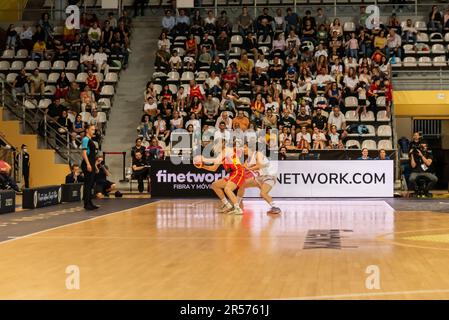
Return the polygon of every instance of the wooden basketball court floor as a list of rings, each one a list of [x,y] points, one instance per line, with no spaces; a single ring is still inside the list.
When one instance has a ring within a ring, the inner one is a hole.
[[[246,200],[244,216],[233,216],[217,213],[218,202],[210,199],[188,200],[160,200],[138,207],[51,229],[0,243],[0,299],[449,299],[449,203],[440,203],[441,207],[447,206],[447,212],[431,212],[434,201],[422,202],[427,209],[420,211],[396,211],[383,200],[321,201],[282,200],[277,202],[284,212],[278,216],[267,216],[266,204],[258,200]],[[75,275],[80,288],[68,285],[68,278]]]

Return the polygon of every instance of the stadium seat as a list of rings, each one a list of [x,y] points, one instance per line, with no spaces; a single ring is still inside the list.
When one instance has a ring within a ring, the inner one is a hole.
[[[360,142],[356,140],[347,140],[345,145],[346,147],[346,149],[360,149]]]
[[[172,71],[167,74],[168,78],[167,79],[168,82],[179,82],[180,78],[180,76],[178,72],[176,71]]]
[[[380,140],[378,143],[378,149],[392,150],[393,149],[392,142],[391,140]]]
[[[69,82],[72,82],[76,80],[76,77],[74,73],[69,72],[65,74],[67,75],[66,76]]]
[[[10,63],[7,61],[0,61],[0,72],[5,73],[7,73],[9,71],[10,67]]]
[[[109,98],[101,98],[98,100],[98,104],[97,104],[101,111],[102,110],[110,110],[111,108],[111,102]]]
[[[174,84],[169,84],[169,88],[172,93],[175,94],[176,94],[178,90],[178,86]]]
[[[386,110],[382,110],[377,112],[377,121],[382,122],[388,122],[390,121],[390,117],[387,116],[387,112]]]
[[[416,53],[416,51],[414,45],[410,44],[406,44],[403,46],[404,54],[407,55],[411,55]]]
[[[362,144],[361,148],[364,149],[362,148],[367,148],[369,150],[376,150],[377,148],[376,142],[374,140],[368,139],[369,140],[364,140],[362,143]]]
[[[362,113],[360,116],[360,121],[363,122],[374,122],[375,120],[374,113],[371,111],[367,111],[365,115],[365,113]]]
[[[433,65],[436,67],[443,67],[447,66],[446,57],[444,56],[438,56],[433,58]]]
[[[60,72],[64,70],[65,68],[65,62],[61,60],[57,60],[56,62],[55,60],[51,69],[53,71]]]
[[[351,96],[349,96],[345,98],[344,103],[346,108],[354,108],[358,107],[358,101],[357,97]]]
[[[39,75],[43,80],[46,84],[46,81],[47,83],[48,77],[47,73],[40,72]]]
[[[241,47],[243,42],[243,39],[241,35],[233,35],[231,38],[231,46],[234,47]]]
[[[56,84],[56,83],[60,76],[60,74],[55,72],[53,72],[49,74],[47,82],[49,84]]]
[[[18,74],[16,73],[8,73],[6,78],[6,82],[11,83],[15,80]]]
[[[49,72],[51,68],[51,62],[46,60],[42,60],[39,64],[39,67],[38,67],[40,71],[45,72]]]
[[[195,79],[193,72],[189,71],[186,71],[182,73],[181,80],[182,83],[189,83],[190,81]]]
[[[109,97],[109,98],[113,96],[114,94],[114,87],[110,85],[106,85],[101,88],[100,96],[105,97]]]
[[[184,48],[180,47],[176,47],[175,46],[174,51],[177,51],[180,58],[181,56],[181,58],[184,57],[186,52]]]
[[[109,72],[108,74],[107,72],[105,79],[104,78],[104,83],[111,84],[116,84],[118,81],[118,75],[117,73]]]
[[[112,63],[110,64],[109,71],[112,72],[119,72],[122,68],[122,62],[119,60],[112,60]]]
[[[261,46],[270,46],[271,44],[271,37],[269,35],[267,36],[265,41],[263,41],[263,35],[260,35],[258,38],[258,45]]]
[[[415,57],[405,57],[403,61],[403,66],[406,67],[415,67],[417,66],[417,62]]]
[[[87,78],[87,73],[83,72],[79,73],[78,73],[76,77],[76,82],[79,83],[85,83]]]
[[[345,119],[348,121],[359,121],[359,116],[356,112],[355,110],[348,110],[350,111],[346,111],[345,115]]]
[[[424,57],[420,57],[418,61],[418,66],[421,67],[428,67],[432,66],[432,61],[430,57],[426,56]]]
[[[14,72],[18,72],[22,69],[24,68],[24,64],[23,61],[13,61],[11,65],[10,70]]]
[[[26,109],[36,109],[38,104],[36,100],[34,99],[27,99],[24,101],[24,105]]]
[[[416,39],[417,37],[417,42],[429,42],[429,36],[425,33],[418,33]]]
[[[427,31],[427,25],[425,21],[416,21],[414,25],[417,30],[419,31],[423,31],[423,32]]]
[[[28,57],[28,50],[26,49],[19,49],[16,54],[15,56],[15,60],[16,59],[26,60]]]
[[[56,91],[56,87],[52,85],[46,85],[44,89],[44,92],[46,96],[54,96],[54,95]]]
[[[35,61],[29,60],[31,61],[27,61],[25,65],[25,70],[28,71],[32,71],[37,68],[38,68],[38,63]]]
[[[444,37],[444,42],[448,43],[449,41],[449,32],[447,32]]]
[[[153,87],[156,93],[156,94],[160,94],[162,90],[162,86],[158,84],[154,84],[154,85]]]
[[[237,59],[229,59],[227,63],[227,67],[228,66],[232,63],[238,64],[239,62],[239,60]]]
[[[38,108],[42,109],[46,109],[51,104],[51,100],[46,98],[43,98],[42,100],[41,98],[38,104]]]
[[[2,60],[10,60],[14,59],[15,55],[15,54],[14,50],[6,49],[3,53],[1,57]]]
[[[380,137],[391,137],[392,135],[392,130],[390,125],[380,125],[377,130],[377,135]]]
[[[380,96],[378,97],[377,97],[376,101],[376,105],[379,107],[385,107],[386,105],[386,100],[385,96]]]
[[[435,44],[433,44],[431,48],[432,55],[433,54],[445,54],[446,52],[446,51],[443,45],[439,43]]]
[[[104,81],[104,76],[101,72],[97,72],[94,74],[96,77],[98,82],[101,83]]]
[[[68,61],[67,65],[65,69],[67,70],[65,71],[71,71],[76,72],[78,70],[79,62],[75,60],[71,60],[69,61]]]
[[[75,122],[76,118],[76,116],[72,113],[69,112],[67,115],[67,118],[73,123]],[[77,136],[78,138],[78,135]]]
[[[239,58],[241,56],[242,52],[241,48],[239,47],[232,47],[229,53],[229,56],[232,58]]]
[[[429,39],[430,37],[430,42],[443,42],[444,38],[443,40],[443,36],[442,34],[438,32],[433,32],[435,33],[431,33]]]

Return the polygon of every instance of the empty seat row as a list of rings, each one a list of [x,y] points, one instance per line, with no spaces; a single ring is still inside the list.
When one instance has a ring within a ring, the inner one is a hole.
[[[352,140],[347,140],[345,145],[347,149],[361,149],[366,148],[369,150],[381,150],[379,149],[392,150],[393,148],[392,141],[390,140],[380,140],[376,145],[376,141],[372,140],[366,140],[362,141],[362,145],[358,140],[354,140],[350,139]]]

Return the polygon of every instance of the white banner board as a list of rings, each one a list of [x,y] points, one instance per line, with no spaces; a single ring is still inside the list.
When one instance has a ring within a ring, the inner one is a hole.
[[[270,194],[274,197],[384,197],[393,197],[394,187],[394,165],[392,160],[350,160],[346,161],[314,160],[309,161],[305,160],[301,161],[277,161],[277,182]],[[246,189],[245,197],[259,197],[259,190],[256,188]]]

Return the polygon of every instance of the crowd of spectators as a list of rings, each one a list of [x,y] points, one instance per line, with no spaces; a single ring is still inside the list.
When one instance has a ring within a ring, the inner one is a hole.
[[[320,7],[314,15],[308,9],[302,17],[289,8],[284,12],[280,8],[271,16],[268,8],[264,8],[260,16],[252,17],[247,7],[243,7],[240,15],[233,22],[223,10],[217,18],[211,10],[203,15],[200,10],[193,10],[191,16],[182,8],[176,16],[168,9],[162,19],[162,31],[157,44],[158,48],[155,59],[156,73],[148,84],[143,97],[143,114],[138,134],[149,141],[155,136],[163,145],[169,143],[170,132],[178,128],[216,131],[216,135],[226,134],[224,130],[232,129],[264,131],[276,128],[279,132],[277,144],[281,150],[307,153],[310,149],[344,149],[346,140],[351,128],[345,116],[347,109],[345,103],[347,97],[356,98],[356,109],[358,120],[370,111],[376,116],[380,108],[384,108],[390,118],[392,98],[392,86],[390,80],[390,61],[395,56],[400,57],[401,35],[395,26],[377,25],[372,30],[365,28],[368,15],[362,6],[358,26],[351,32],[345,32],[339,18],[329,19]],[[379,97],[384,97],[384,105],[378,105]]]
[[[82,129],[85,124],[94,124],[97,128],[97,142],[99,142],[106,119],[102,109],[111,106],[101,95],[102,82],[106,79],[110,68],[117,61],[121,61],[123,69],[127,67],[130,50],[129,45],[130,31],[133,24],[125,9],[122,15],[118,20],[111,11],[105,20],[101,21],[95,14],[82,13],[80,20],[80,29],[70,29],[66,27],[54,26],[50,19],[48,13],[44,13],[39,21],[34,26],[25,24],[21,28],[11,24],[6,33],[6,49],[16,53],[25,51],[28,55],[24,57],[27,63],[10,82],[12,89],[12,98],[17,105],[19,94],[23,97],[23,102],[30,101],[46,111],[49,118],[48,123],[54,124],[60,135],[55,138],[65,146],[67,132],[72,137],[70,146],[75,148],[79,147],[79,141],[75,137],[82,138]],[[44,62],[49,62],[47,70],[38,69]],[[35,67],[32,71],[27,68],[35,62]],[[57,65],[62,61],[61,68]],[[56,79],[49,80],[56,75]],[[51,83],[55,86],[46,86]]]

